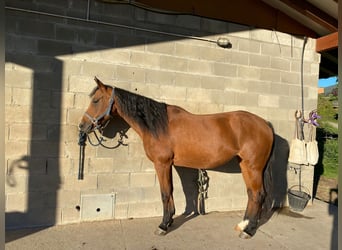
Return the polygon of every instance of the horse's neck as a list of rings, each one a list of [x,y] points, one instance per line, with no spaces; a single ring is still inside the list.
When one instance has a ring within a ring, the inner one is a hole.
[[[134,123],[134,119],[128,116],[122,112],[120,106],[119,108],[117,104],[116,106],[118,115],[135,131],[136,131],[137,134],[142,138],[143,138],[143,132],[139,125],[135,122]]]

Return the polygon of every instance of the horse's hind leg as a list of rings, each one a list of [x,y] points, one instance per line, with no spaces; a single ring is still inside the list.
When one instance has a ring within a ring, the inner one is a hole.
[[[171,164],[155,164],[155,167],[157,174],[160,186],[162,202],[163,204],[163,217],[162,221],[157,230],[155,233],[159,235],[165,235],[169,226],[172,224],[173,220],[172,218],[175,213],[175,209],[174,204],[172,192],[173,192],[172,173]]]
[[[243,177],[247,188],[248,200],[247,207],[243,221],[237,225],[236,229],[241,231],[240,236],[242,238],[249,238],[253,236],[256,232],[260,215],[261,209],[265,196],[263,186],[263,168],[256,166],[251,167],[250,162],[243,160],[239,163],[241,168]]]

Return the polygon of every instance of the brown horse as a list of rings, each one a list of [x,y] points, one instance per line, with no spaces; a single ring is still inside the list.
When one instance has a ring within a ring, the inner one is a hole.
[[[79,128],[81,132],[89,133],[97,129],[101,129],[107,124],[109,120],[117,115],[121,116],[141,137],[146,155],[153,162],[159,180],[163,207],[163,218],[157,232],[164,235],[173,221],[172,217],[175,213],[173,197],[173,186],[171,174],[171,165],[202,169],[212,169],[226,163],[235,156],[239,157],[241,171],[247,188],[248,200],[247,207],[243,221],[237,225],[236,229],[240,231],[240,237],[249,238],[255,234],[264,211],[267,206],[265,196],[270,195],[267,180],[265,172],[272,151],[274,134],[270,125],[263,119],[253,114],[243,111],[230,112],[204,115],[196,115],[188,112],[180,107],[158,102],[146,97],[131,93],[122,89],[104,85],[99,79],[95,78],[97,86],[91,93],[91,102],[80,123]]]

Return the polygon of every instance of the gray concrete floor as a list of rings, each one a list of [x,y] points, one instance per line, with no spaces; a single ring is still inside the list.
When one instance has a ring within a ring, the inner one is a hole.
[[[206,215],[186,218],[182,216],[178,216],[167,235],[163,236],[153,235],[162,218],[151,218],[94,222],[57,226],[47,228],[6,231],[6,250],[23,249],[61,249],[65,250],[80,249],[108,250],[113,249],[143,250],[180,249],[267,249],[286,249],[297,250],[313,249],[318,250],[337,249],[337,207],[328,204],[321,201],[315,200],[313,205],[306,207],[302,213],[295,213],[287,211],[275,215],[265,224],[259,228],[253,239],[245,240],[238,238],[238,232],[234,231],[234,227],[242,218],[244,212],[224,212],[210,213]]]

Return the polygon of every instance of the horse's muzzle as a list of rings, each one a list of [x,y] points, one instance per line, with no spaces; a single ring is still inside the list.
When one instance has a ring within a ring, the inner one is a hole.
[[[91,123],[84,122],[80,122],[78,126],[79,130],[79,132],[87,133],[87,134],[91,132],[92,130],[93,124]]]

